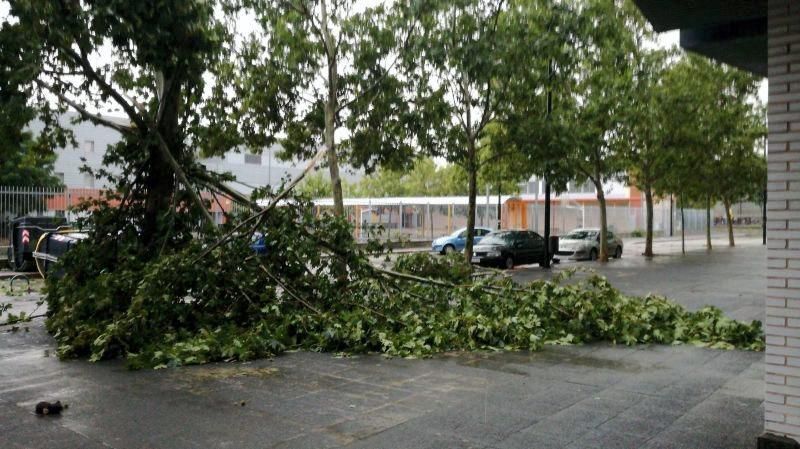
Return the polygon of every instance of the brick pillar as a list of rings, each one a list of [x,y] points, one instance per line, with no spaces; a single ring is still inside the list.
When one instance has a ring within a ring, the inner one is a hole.
[[[766,314],[766,353],[765,430],[769,433],[800,440],[800,3],[796,0],[769,0],[768,23],[769,129],[768,152],[768,239],[767,260],[768,268]]]

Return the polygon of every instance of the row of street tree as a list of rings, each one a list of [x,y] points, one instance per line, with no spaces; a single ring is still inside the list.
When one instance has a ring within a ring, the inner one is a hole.
[[[367,6],[356,0],[243,0],[130,2],[113,0],[85,3],[75,0],[9,0],[0,35],[3,116],[26,118],[39,114],[47,125],[42,136],[34,140],[20,132],[25,120],[17,120],[3,145],[28,151],[68,140],[52,119],[62,109],[74,109],[87,120],[119,130],[125,139],[106,154],[106,163],[123,166],[123,175],[95,174],[112,178],[141,231],[140,244],[145,251],[184,234],[175,224],[210,218],[196,191],[211,188],[240,198],[224,184],[230,178],[207,171],[196,159],[236,150],[258,151],[278,141],[285,157],[299,157],[327,165],[336,215],[344,214],[340,163],[367,170],[408,171],[420,157],[440,157],[457,166],[466,179],[469,204],[466,258],[471,258],[478,182],[513,184],[536,173],[560,191],[570,180],[595,184],[604,229],[606,225],[603,185],[610,179],[622,179],[645,193],[648,211],[647,255],[652,255],[652,205],[655,196],[676,195],[681,203],[722,201],[727,206],[762,189],[766,163],[754,149],[764,134],[764,113],[755,98],[758,80],[751,75],[704,60],[654,48],[652,32],[630,0],[416,0]],[[108,120],[97,113],[107,111],[124,113],[130,125]],[[601,233],[601,259],[607,260],[606,232]],[[177,202],[187,207],[175,212]]]

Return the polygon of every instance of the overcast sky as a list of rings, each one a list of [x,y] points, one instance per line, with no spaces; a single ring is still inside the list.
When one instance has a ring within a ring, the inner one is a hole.
[[[679,46],[679,31],[671,31],[669,32],[661,33],[658,37],[659,46],[668,47]],[[9,4],[4,0],[0,0],[0,22],[7,20],[9,9]],[[767,104],[767,81],[763,80],[759,94],[762,103]]]

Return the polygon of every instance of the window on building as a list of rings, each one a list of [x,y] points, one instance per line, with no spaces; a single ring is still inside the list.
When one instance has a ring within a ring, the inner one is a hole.
[[[85,140],[83,144],[83,150],[85,154],[93,154],[95,151],[95,142],[92,140]]]
[[[245,153],[244,158],[245,163],[248,164],[261,165],[262,158],[262,154],[253,154]]]
[[[95,186],[95,179],[93,175],[89,173],[84,173],[84,187],[89,188],[94,188]]]
[[[64,182],[64,173],[62,172],[55,172],[54,175],[59,181],[62,185]]]
[[[582,184],[579,184],[575,182],[569,182],[568,185],[568,189],[567,189],[569,193],[596,193],[595,186],[589,181],[587,181]]]

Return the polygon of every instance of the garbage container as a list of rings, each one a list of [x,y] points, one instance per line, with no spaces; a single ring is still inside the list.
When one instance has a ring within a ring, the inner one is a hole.
[[[43,278],[52,277],[59,278],[63,276],[63,269],[54,270],[54,267],[56,262],[73,247],[88,236],[86,233],[78,231],[60,231],[58,232],[48,232],[44,233],[37,243],[33,256],[36,261],[36,267]]]
[[[11,269],[17,271],[31,271],[35,270],[35,266],[33,256],[33,252],[38,241],[42,234],[46,232],[55,231],[66,225],[66,219],[63,217],[40,217],[22,216],[11,221],[9,230],[10,242],[10,246],[8,250],[8,263]]]

